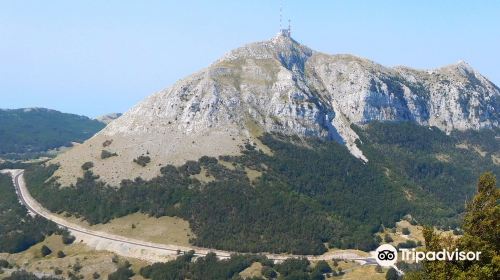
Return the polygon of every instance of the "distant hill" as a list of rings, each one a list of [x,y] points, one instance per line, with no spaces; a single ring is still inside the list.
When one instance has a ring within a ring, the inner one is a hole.
[[[0,110],[0,157],[16,157],[20,155],[28,155],[37,153],[64,146],[71,146],[71,142],[82,142],[86,140],[102,129],[106,125],[96,120],[93,120],[88,117],[64,113],[58,111],[42,108],[24,108],[26,109]]]
[[[122,116],[122,113],[111,113],[109,114],[103,115],[96,118],[95,119],[107,125],[108,124],[112,121]]]

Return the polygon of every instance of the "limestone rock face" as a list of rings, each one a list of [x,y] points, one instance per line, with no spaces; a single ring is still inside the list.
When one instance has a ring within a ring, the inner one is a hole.
[[[351,128],[352,124],[365,124],[371,121],[414,121],[420,124],[435,126],[445,131],[499,127],[500,89],[463,62],[430,71],[421,71],[404,67],[388,68],[368,60],[350,55],[328,55],[314,51],[298,43],[288,36],[281,34],[271,40],[250,44],[232,51],[208,67],[147,98],[110,124],[92,139],[55,159],[61,166],[57,174],[64,183],[73,183],[80,173],[79,167],[86,161],[97,162],[93,170],[105,181],[116,184],[123,179],[140,176],[147,179],[157,174],[161,164],[172,163],[177,164],[206,155],[238,154],[245,141],[258,142],[257,137],[264,132],[277,132],[289,135],[327,138],[345,144],[352,154],[364,161],[368,160],[354,142],[359,138]],[[99,155],[103,148],[101,144],[107,140],[113,140],[107,149],[118,154],[115,158],[100,160]],[[151,156],[153,162],[145,168],[136,166],[132,160],[145,152]],[[77,174],[69,177],[64,174]]]
[[[114,120],[118,118],[123,114],[120,113],[111,113],[104,115],[94,118],[97,120],[107,125],[108,124]]]

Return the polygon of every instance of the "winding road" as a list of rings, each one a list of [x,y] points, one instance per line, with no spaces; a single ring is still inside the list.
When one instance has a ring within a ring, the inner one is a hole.
[[[28,210],[33,215],[39,215],[55,223],[61,227],[68,229],[77,239],[77,242],[82,242],[91,247],[97,250],[105,250],[110,251],[122,256],[142,259],[147,261],[156,262],[167,261],[180,254],[193,250],[196,256],[204,256],[211,252],[215,253],[218,258],[225,259],[236,252],[209,249],[190,246],[169,245],[149,242],[116,235],[105,232],[92,230],[70,222],[58,216],[46,209],[31,196],[26,186],[24,179],[24,170],[17,169],[15,170],[2,170],[2,173],[10,173],[12,177],[16,192],[20,201]],[[330,252],[318,256],[306,255],[273,254],[263,254],[272,260],[279,261],[293,257],[304,257],[310,260],[329,260],[333,259],[346,260],[353,260],[359,262],[364,265],[372,265],[377,263],[373,257],[364,257],[350,251],[344,252],[340,251]]]

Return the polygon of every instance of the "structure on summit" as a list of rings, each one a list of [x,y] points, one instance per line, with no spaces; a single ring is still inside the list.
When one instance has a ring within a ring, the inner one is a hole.
[[[280,10],[280,28],[279,35],[281,35],[287,37],[291,37],[291,21],[292,20],[288,19],[288,28],[283,28],[283,3],[281,3]]]

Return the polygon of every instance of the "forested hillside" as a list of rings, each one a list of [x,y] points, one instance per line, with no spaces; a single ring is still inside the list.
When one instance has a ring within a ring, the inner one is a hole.
[[[362,137],[360,146],[373,164],[383,168],[385,173],[391,181],[396,182],[401,186],[406,196],[411,201],[423,206],[411,210],[415,217],[421,217],[420,224],[436,224],[446,226],[458,226],[457,214],[464,212],[465,201],[471,198],[475,189],[475,183],[480,174],[486,171],[491,171],[498,176],[500,172],[500,130],[461,131],[455,131],[449,135],[436,128],[420,126],[410,122],[390,123],[373,122],[362,129],[357,129]],[[430,210],[437,215],[427,215]]]
[[[390,124],[373,123],[357,132],[363,137],[361,147],[369,159],[367,164],[353,157],[345,147],[335,142],[267,134],[260,139],[272,151],[272,155],[263,153],[250,144],[241,156],[204,157],[177,167],[169,165],[162,167],[160,176],[147,182],[139,178],[134,181],[123,181],[120,188],[106,186],[88,169],[75,186],[60,188],[53,180],[46,182],[58,166],[30,168],[25,175],[32,195],[51,211],[60,212],[64,211],[85,217],[90,223],[106,223],[111,219],[139,211],[155,216],[178,216],[188,220],[196,237],[192,241],[194,245],[246,252],[290,252],[300,254],[319,254],[326,250],[324,243],[332,247],[372,250],[379,242],[373,235],[382,225],[390,227],[408,213],[418,222],[447,228],[457,226],[464,201],[473,194],[475,177],[484,170],[491,170],[498,175],[499,167],[493,163],[492,157],[498,150],[495,135],[489,132],[445,134],[437,130],[406,123]],[[250,181],[248,173],[260,175]],[[465,147],[464,142],[478,147]]]
[[[93,120],[83,116],[63,113],[53,110],[38,108],[30,109],[0,110],[0,156],[15,158],[22,156],[29,156],[34,154],[63,146],[69,146],[73,142],[81,142],[89,138],[104,127],[106,125],[96,120]]]
[[[4,252],[15,253],[23,251],[33,245],[44,239],[46,235],[49,235],[57,230],[57,226],[53,223],[46,220],[38,216],[34,218],[29,215],[24,207],[18,201],[10,176],[0,173],[0,252]]]

